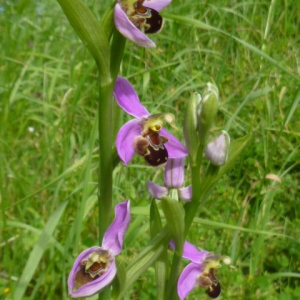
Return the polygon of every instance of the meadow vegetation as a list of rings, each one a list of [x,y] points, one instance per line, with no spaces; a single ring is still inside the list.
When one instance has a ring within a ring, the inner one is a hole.
[[[252,139],[235,165],[218,184],[210,197],[201,207],[201,211],[191,229],[188,237],[198,248],[230,256],[232,260],[232,267],[223,266],[217,276],[223,288],[222,299],[300,299],[300,254],[299,155],[300,129],[300,22],[297,1],[261,0],[233,1],[175,0],[162,13],[166,22],[163,31],[152,38],[157,43],[157,49],[143,49],[127,41],[120,74],[128,78],[137,91],[142,102],[151,113],[170,112],[176,116],[177,129],[167,128],[183,142],[182,122],[187,101],[194,91],[201,92],[208,81],[215,82],[220,92],[220,108],[213,132],[225,128],[233,140],[251,133]],[[0,299],[67,299],[66,280],[75,257],[81,251],[98,243],[97,206],[98,147],[97,134],[97,70],[93,59],[71,27],[56,1],[6,0],[0,7],[0,182]],[[114,204],[130,198],[132,207],[132,219],[123,247],[127,257],[135,257],[149,241],[148,211],[151,198],[144,187],[147,180],[163,183],[163,169],[146,166],[142,158],[135,156],[128,167],[118,164],[114,172]],[[134,285],[124,299],[156,299],[155,268],[150,268]],[[112,1],[85,1],[98,18]],[[188,299],[206,299],[202,289],[195,289]],[[125,254],[118,257],[119,264],[126,268]],[[120,127],[129,117],[121,112]],[[188,168],[185,179],[190,183]]]

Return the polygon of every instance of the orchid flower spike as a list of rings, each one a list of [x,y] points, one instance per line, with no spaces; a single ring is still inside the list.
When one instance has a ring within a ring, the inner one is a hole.
[[[216,276],[217,270],[221,267],[220,262],[221,260],[226,264],[230,264],[231,262],[230,258],[226,256],[216,256],[212,253],[205,251],[200,251],[193,245],[188,242],[185,242],[182,257],[190,260],[192,262],[186,266],[182,272],[178,280],[177,286],[177,290],[180,300],[184,300],[197,284],[201,288],[207,288],[206,293],[211,299],[217,299],[221,293],[221,286]],[[174,244],[172,241],[171,245],[174,249]]]
[[[163,197],[168,195],[171,190],[172,195],[172,191],[176,190],[178,194],[173,196],[187,202],[191,200],[192,196],[192,187],[191,185],[187,187],[183,187],[184,181],[184,162],[185,158],[177,158],[175,159],[168,159],[165,169],[164,182],[164,186],[158,185],[150,181],[147,182],[147,187],[148,191],[154,198],[159,199]]]
[[[164,122],[173,123],[174,121],[174,116],[168,113],[162,114],[151,115],[140,102],[136,92],[131,84],[124,78],[118,76],[114,90],[114,96],[119,106],[127,113],[135,117],[136,118],[124,124],[119,131],[116,140],[116,146],[118,154],[123,163],[127,165],[135,153],[143,156],[148,163],[153,166],[158,166],[166,163],[169,158],[181,158],[187,156],[187,151],[183,145],[172,135],[167,131],[163,127]]]
[[[115,206],[115,218],[105,233],[103,239],[101,247],[95,246],[88,249],[79,254],[75,261],[71,271],[69,275],[68,282],[69,295],[73,298],[88,297],[100,292],[104,288],[110,284],[116,275],[116,271],[115,256],[121,252],[123,243],[124,236],[130,221],[130,201],[125,201]]]
[[[159,12],[161,10],[169,4],[172,0],[117,0],[114,11],[114,20],[116,27],[120,33],[128,39],[132,41],[140,46],[145,47],[156,47],[155,43],[144,34],[156,33],[160,31],[163,25],[163,20]]]

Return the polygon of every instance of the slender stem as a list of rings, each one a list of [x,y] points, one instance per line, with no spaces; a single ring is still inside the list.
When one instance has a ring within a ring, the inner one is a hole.
[[[99,161],[100,165],[98,202],[99,206],[99,241],[101,245],[104,234],[111,221],[112,207],[112,176],[115,154],[112,149],[113,145],[114,131],[115,123],[117,119],[114,112],[114,103],[112,98],[115,81],[120,68],[120,65],[122,60],[125,44],[125,38],[115,29],[112,40],[110,68],[111,80],[103,84],[100,77],[99,104],[98,108],[99,110]]]
[[[200,202],[201,188],[201,179],[200,175],[202,160],[204,149],[204,145],[200,145],[198,151],[196,165],[191,168],[192,176],[192,201],[187,206],[186,204],[185,219],[185,237],[187,236],[191,225],[196,214],[197,213]]]
[[[166,300],[173,299],[178,299],[177,294],[176,284],[178,279],[178,276],[180,268],[181,256],[182,255],[180,252],[180,254],[176,251],[174,251],[174,252],[171,269],[170,271],[169,280],[167,285]]]
[[[99,243],[102,244],[103,237],[111,221],[112,209],[112,199],[113,171],[116,164],[116,152],[114,146],[113,148],[116,128],[118,125],[118,113],[116,110],[116,106],[113,100],[113,92],[115,83],[120,67],[125,46],[125,39],[115,28],[113,31],[112,43],[110,51],[110,76],[111,80],[103,83],[100,78],[99,101],[98,111],[99,117],[99,184],[98,204],[99,212]],[[98,296],[98,300],[111,300],[111,291],[110,287],[106,287]]]
[[[189,231],[189,229],[197,212],[200,202],[201,189],[200,178],[200,172],[204,147],[200,145],[198,151],[196,162],[195,166],[192,166],[192,199],[191,203],[187,204],[185,207],[185,224],[184,241]],[[177,248],[174,254],[169,277],[168,287],[166,295],[166,300],[172,299],[176,299],[177,295],[176,294],[176,285],[179,273],[182,253],[179,253]]]
[[[99,188],[98,197],[98,211],[99,241],[99,245],[102,245],[103,237],[112,219],[112,186],[113,182],[112,178],[113,172],[113,165],[114,155],[112,150],[113,140],[113,130],[112,126],[113,118],[113,98],[114,79],[109,82],[100,84],[99,95],[98,113],[99,147],[99,167],[98,190]],[[98,300],[111,300],[111,288],[107,286],[98,296]]]
[[[195,166],[192,167],[192,201],[186,206],[185,217],[185,228],[184,237],[186,237],[188,233],[193,220],[198,208],[201,191],[200,184],[200,171],[202,159],[204,148],[203,146],[199,146],[198,153]],[[176,291],[176,285],[178,278],[182,253],[178,251],[178,247],[177,247],[173,257],[169,278],[168,287],[166,295],[166,299],[176,299],[177,296]]]
[[[111,126],[112,122],[112,105],[113,81],[108,82],[108,83],[100,85],[99,96],[99,103],[98,107],[99,119],[99,162],[100,166],[99,177],[99,191],[98,195],[99,219],[99,243],[102,244],[103,236],[109,225],[111,220],[112,208],[112,184],[113,158],[112,153],[113,135]]]

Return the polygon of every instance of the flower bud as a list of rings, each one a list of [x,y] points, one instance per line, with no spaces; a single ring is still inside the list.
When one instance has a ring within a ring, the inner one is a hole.
[[[229,134],[225,131],[222,131],[222,132],[213,138],[207,145],[205,149],[205,155],[208,160],[214,165],[217,166],[221,166],[225,164],[227,160],[230,142],[230,138]]]
[[[197,118],[199,106],[200,106],[201,99],[201,95],[197,93],[194,93],[191,97],[187,105],[186,112],[185,110],[184,127],[184,135],[187,147],[189,152],[191,164],[194,165],[196,161],[199,142],[197,131],[198,124],[198,118]]]
[[[200,110],[198,116],[198,132],[200,143],[200,145],[204,146],[206,145],[209,132],[217,113],[218,107],[218,100],[219,96],[218,89],[216,85],[211,83],[207,83],[207,87],[202,100],[200,104]]]

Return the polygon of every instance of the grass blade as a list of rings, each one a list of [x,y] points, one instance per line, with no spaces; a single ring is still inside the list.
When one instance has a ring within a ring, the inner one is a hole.
[[[270,63],[283,71],[298,81],[300,81],[300,77],[295,74],[294,74],[280,64],[274,59],[267,54],[251,44],[218,28],[215,27],[204,23],[198,20],[195,20],[188,17],[184,17],[176,15],[168,14],[164,14],[164,17],[181,23],[191,25],[201,29],[214,31],[230,37],[250,50],[254,53],[258,55],[263,58]]]
[[[14,296],[14,300],[19,300],[23,298],[25,292],[27,287],[30,282],[41,259],[44,253],[47,248],[48,243],[51,239],[54,231],[66,207],[68,202],[63,202],[50,217],[35,246],[31,252],[16,289]]]

